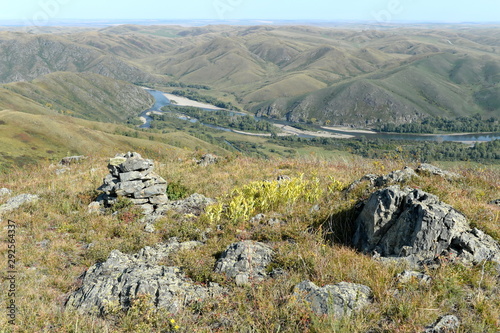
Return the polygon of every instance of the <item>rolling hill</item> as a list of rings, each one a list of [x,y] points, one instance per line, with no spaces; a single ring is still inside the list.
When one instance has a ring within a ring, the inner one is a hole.
[[[219,147],[208,143],[183,132],[173,132],[166,134],[148,133],[135,130],[123,125],[95,122],[62,115],[44,115],[8,110],[0,110],[0,171],[29,164],[37,164],[43,161],[59,161],[62,157],[72,155],[92,155],[96,153],[112,156],[117,152],[128,151],[146,151],[153,155],[160,151],[167,151],[177,154],[186,154],[198,149],[214,152],[220,155],[224,155],[228,152]]]
[[[17,82],[4,85],[11,95],[16,94],[39,104],[44,107],[57,112],[80,117],[85,119],[109,122],[117,121],[124,122],[129,118],[137,116],[141,111],[150,107],[154,101],[151,95],[141,88],[124,81],[120,81],[94,73],[83,73],[55,72],[38,78],[30,82]],[[9,104],[5,105],[5,101],[13,98],[0,92],[0,103],[12,109],[30,112],[39,110],[31,105],[15,107]]]
[[[453,117],[478,113],[487,116],[497,114],[500,108],[499,95],[500,37],[496,26],[437,25],[376,28],[358,26],[338,28],[325,28],[301,26],[212,26],[200,27],[123,25],[93,30],[89,29],[38,35],[8,32],[0,32],[0,82],[29,81],[52,72],[90,72],[125,81],[150,85],[165,89],[171,86],[200,85],[211,87],[201,93],[229,102],[254,113],[296,121],[314,118],[321,122],[362,126],[368,126],[381,121],[394,121],[399,123],[434,115]],[[60,86],[61,82],[51,81],[53,85]]]
[[[10,82],[31,80],[46,74],[58,71],[83,72],[91,72],[117,79],[133,82],[149,82],[157,80],[154,76],[143,71],[132,64],[111,54],[102,51],[97,48],[80,43],[75,43],[61,35],[47,34],[35,35],[22,33],[0,32],[0,82],[6,83]]]

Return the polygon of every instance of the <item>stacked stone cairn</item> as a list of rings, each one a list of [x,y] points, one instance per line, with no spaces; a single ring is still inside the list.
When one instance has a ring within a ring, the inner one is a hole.
[[[168,202],[168,196],[166,195],[167,185],[167,181],[153,171],[154,167],[153,161],[148,159],[144,159],[137,152],[129,153],[125,154],[118,154],[109,161],[108,168],[110,173],[104,179],[104,183],[98,190],[105,192],[99,196],[97,200],[106,207],[111,206],[117,202],[118,198],[122,197],[130,199],[132,203],[142,208],[145,214],[152,214],[161,206]]]

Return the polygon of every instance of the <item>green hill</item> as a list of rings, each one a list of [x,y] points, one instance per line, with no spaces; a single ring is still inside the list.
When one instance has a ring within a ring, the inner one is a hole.
[[[41,77],[30,82],[20,82],[7,84],[3,86],[11,93],[7,95],[0,93],[0,101],[4,101],[4,105],[12,109],[31,112],[30,106],[16,108],[9,105],[6,100],[12,99],[12,93],[22,96],[56,112],[77,116],[85,119],[109,122],[116,121],[124,122],[131,117],[135,117],[142,111],[150,107],[154,101],[151,95],[141,88],[124,81],[120,81],[93,73],[82,73],[56,72]]]
[[[389,122],[402,123],[430,116],[457,117],[479,113],[488,116],[498,115],[498,66],[491,58],[480,58],[463,55],[444,53],[439,53],[431,56],[420,57],[409,63],[392,69],[383,69],[373,74],[351,79],[305,95],[263,103],[255,108],[258,114],[287,119],[291,121],[306,121],[313,118],[323,121],[329,121],[333,124],[353,124],[359,126],[369,126],[379,122]]]
[[[165,134],[143,132],[118,124],[94,122],[67,116],[57,115],[38,115],[4,109],[0,114],[0,170],[7,168],[29,164],[38,164],[45,160],[58,161],[63,157],[71,155],[88,155],[98,153],[112,156],[120,151],[145,151],[154,155],[168,151],[176,154],[185,155],[198,149],[223,155],[227,153],[224,149],[196,138],[186,133],[177,131]]]
[[[202,93],[254,112],[292,120],[313,118],[334,123],[362,126],[392,119],[398,123],[431,115],[450,117],[475,114],[494,115],[500,109],[499,95],[500,37],[495,26],[435,25],[374,29],[363,29],[358,26],[339,28],[325,28],[301,26],[212,26],[200,27],[123,25],[102,29],[72,30],[67,33],[57,30],[51,34],[0,33],[0,82],[10,82],[31,80],[53,72],[92,72],[116,79],[163,88],[173,86],[202,85],[211,87]]]

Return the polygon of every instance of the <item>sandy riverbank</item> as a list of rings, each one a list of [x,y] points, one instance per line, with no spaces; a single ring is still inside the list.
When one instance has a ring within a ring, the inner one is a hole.
[[[323,131],[307,131],[298,129],[291,126],[278,124],[273,124],[281,130],[286,133],[289,133],[289,135],[308,135],[316,137],[333,138],[342,139],[346,139],[353,138],[356,136],[345,134],[341,134]]]
[[[217,110],[222,110],[222,108],[217,107],[213,105],[192,100],[184,97],[171,94],[167,93],[163,93],[163,95],[171,101],[175,101],[175,105],[173,102],[172,105],[183,106],[187,106],[201,108]]]
[[[330,127],[322,126],[320,127],[324,129],[331,130],[340,131],[350,133],[355,133],[374,134],[378,134],[377,132],[369,130],[355,129],[354,129],[347,127],[340,126]]]

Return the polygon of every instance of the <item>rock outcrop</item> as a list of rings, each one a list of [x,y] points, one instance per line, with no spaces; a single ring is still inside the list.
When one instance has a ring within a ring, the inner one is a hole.
[[[4,204],[0,206],[0,214],[14,210],[20,207],[21,205],[37,201],[40,197],[37,195],[26,194],[22,194],[11,198]]]
[[[417,173],[425,175],[426,174],[436,175],[447,179],[450,180],[456,179],[461,177],[459,174],[443,170],[437,167],[430,164],[424,163],[423,163],[419,165],[419,166],[416,170]]]
[[[253,282],[257,282],[265,279],[268,275],[266,271],[266,268],[272,260],[273,250],[267,245],[263,243],[251,241],[243,241],[231,244],[222,254],[216,263],[214,272],[223,273],[230,278],[234,278],[237,285],[245,285]]]
[[[66,166],[79,162],[87,157],[84,156],[82,155],[80,156],[70,156],[62,158],[59,162],[59,165]]]
[[[204,211],[205,207],[216,202],[214,199],[208,198],[200,194],[196,193],[182,200],[170,201],[158,208],[158,212],[161,213],[171,210],[173,210],[180,214],[190,214],[198,216]]]
[[[452,315],[447,315],[440,318],[431,326],[426,329],[423,333],[452,333],[457,332],[458,328],[459,330],[460,322],[459,320],[456,316]]]
[[[405,270],[397,276],[397,281],[402,284],[411,283],[409,282],[415,281],[419,283],[420,284],[427,284],[431,282],[432,278],[429,276],[423,273],[414,271]]]
[[[11,190],[10,190],[7,188],[0,188],[0,197],[5,196],[10,196],[12,194]]]
[[[102,203],[106,206],[110,206],[117,202],[118,197],[129,198],[134,204],[140,206],[146,214],[151,214],[159,207],[168,202],[168,196],[166,195],[167,183],[162,177],[153,172],[154,166],[152,161],[148,159],[143,159],[139,153],[135,153],[119,154],[110,159],[108,166],[110,174],[105,177],[103,185],[98,190],[105,192],[98,197],[97,201]]]
[[[366,253],[376,253],[383,257],[403,257],[413,264],[421,264],[444,256],[452,260],[459,259],[465,262],[476,264],[485,260],[493,260],[500,263],[500,245],[489,236],[477,229],[471,229],[466,217],[447,204],[442,202],[435,196],[417,189],[406,188],[402,190],[397,184],[374,192],[368,199],[356,221],[356,231],[353,238],[353,244],[360,250]]]
[[[205,167],[209,165],[215,164],[217,163],[219,158],[217,156],[210,154],[204,154],[201,158],[201,159],[197,161],[197,164],[201,166]]]
[[[104,314],[110,306],[119,306],[123,309],[128,309],[133,299],[139,295],[144,294],[151,296],[152,303],[155,307],[165,309],[170,312],[175,313],[186,304],[200,300],[220,291],[220,287],[214,284],[209,287],[196,285],[182,273],[178,267],[169,267],[158,264],[160,260],[164,259],[175,251],[192,248],[202,243],[196,242],[188,242],[180,243],[172,238],[167,244],[158,244],[153,247],[146,247],[133,255],[124,254],[117,250],[113,250],[105,262],[96,264],[89,268],[83,277],[82,286],[69,297],[66,303],[66,307],[71,307],[82,313],[98,315]]]
[[[488,203],[492,205],[496,205],[500,206],[500,199],[495,199],[497,200],[494,200],[490,202]]]
[[[401,184],[409,181],[414,178],[418,178],[419,177],[413,169],[409,167],[406,167],[402,170],[396,170],[386,175],[378,176],[379,175],[369,174],[364,176],[358,180],[354,181],[346,190],[347,193],[351,192],[359,186],[363,184],[368,184],[368,189],[371,190],[375,188],[379,188],[397,183]]]
[[[304,281],[295,286],[294,291],[296,297],[305,301],[310,304],[312,311],[319,315],[332,314],[337,318],[350,315],[354,311],[358,311],[372,302],[372,290],[367,286],[359,284],[343,282],[333,285],[327,285],[320,287],[309,281]]]

